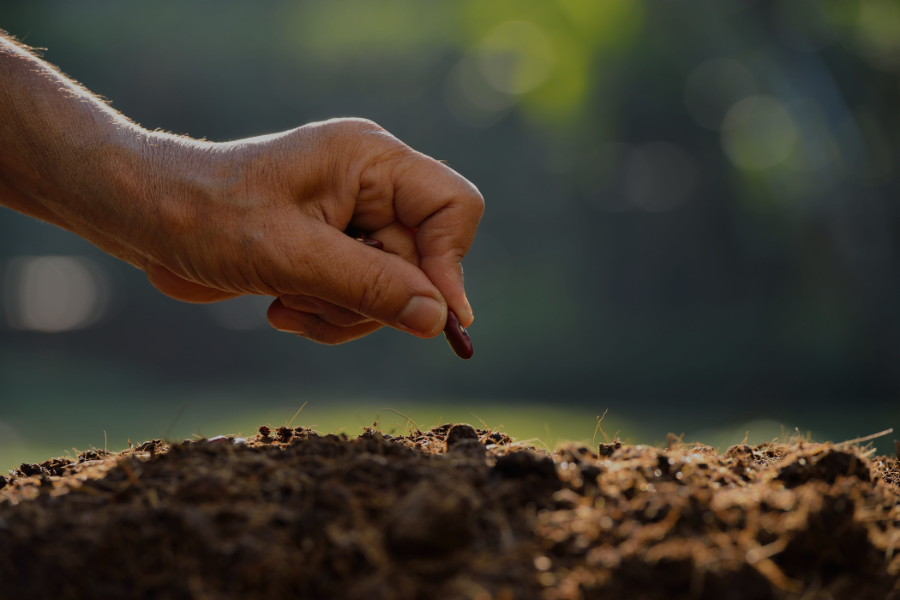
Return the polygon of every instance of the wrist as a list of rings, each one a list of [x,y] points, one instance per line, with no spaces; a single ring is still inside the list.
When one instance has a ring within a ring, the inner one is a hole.
[[[155,199],[149,194],[148,177],[154,167],[149,163],[144,146],[148,132],[131,124],[95,129],[74,139],[61,141],[66,145],[60,152],[60,159],[57,166],[48,165],[48,170],[54,171],[55,190],[45,196],[47,203],[63,222],[62,226],[103,247],[102,240],[114,239],[126,245],[120,257],[142,268],[147,256],[146,241],[153,239],[152,215],[159,213]]]
[[[220,247],[223,236],[240,236],[240,228],[247,226],[248,190],[254,175],[267,170],[257,157],[258,152],[248,152],[242,143],[213,143],[154,132],[145,132],[140,138],[140,157],[134,173],[137,191],[134,213],[130,215],[130,239],[135,241],[146,258],[183,277],[194,278],[200,274],[192,272],[200,258],[210,249]]]

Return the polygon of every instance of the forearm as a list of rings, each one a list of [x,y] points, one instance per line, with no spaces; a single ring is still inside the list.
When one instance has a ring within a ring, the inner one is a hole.
[[[159,210],[149,186],[149,164],[159,157],[153,146],[161,140],[127,120],[89,92],[5,37],[0,36],[0,189],[0,204],[72,231],[134,263],[142,262],[130,242],[127,249],[109,247],[120,245],[147,224],[147,215]]]

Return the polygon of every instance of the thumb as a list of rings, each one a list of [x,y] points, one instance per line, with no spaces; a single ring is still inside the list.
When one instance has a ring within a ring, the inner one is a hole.
[[[318,252],[310,270],[316,274],[315,281],[310,281],[306,289],[312,288],[313,295],[395,328],[423,337],[433,337],[442,332],[447,316],[447,305],[445,299],[423,271],[400,257],[363,244],[332,227],[322,223],[317,225],[316,237],[320,238],[318,247],[327,250]]]

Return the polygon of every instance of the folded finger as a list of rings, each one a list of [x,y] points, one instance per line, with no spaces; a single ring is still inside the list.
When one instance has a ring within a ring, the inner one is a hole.
[[[290,309],[284,306],[280,301],[276,300],[270,307],[267,313],[268,321],[275,329],[296,334],[308,339],[327,345],[335,345],[340,344],[364,337],[382,327],[382,324],[375,321],[371,321],[347,327],[336,326],[322,319],[319,315]]]
[[[371,319],[352,311],[321,299],[305,295],[281,295],[278,300],[287,308],[316,315],[326,322],[339,327],[348,327],[371,321]]]

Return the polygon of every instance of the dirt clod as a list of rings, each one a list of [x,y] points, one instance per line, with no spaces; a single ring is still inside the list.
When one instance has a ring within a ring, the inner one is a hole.
[[[293,429],[287,426],[283,426],[276,429],[276,438],[278,442],[284,443],[288,443],[292,438],[294,433]]]
[[[442,482],[425,481],[419,484],[394,507],[388,516],[386,535],[388,549],[400,556],[444,555],[460,550],[476,538],[476,511],[480,504],[479,495],[468,485],[452,486]]]
[[[446,434],[445,442],[448,448],[465,440],[470,440],[479,441],[479,435],[473,427],[467,424],[456,424],[449,429]]]
[[[598,454],[601,456],[611,456],[619,449],[623,446],[619,440],[615,440],[614,442],[610,443],[600,443],[598,446]]]
[[[31,476],[39,475],[44,471],[39,464],[33,464],[23,463],[19,466],[18,471],[21,475],[26,477]]]
[[[866,482],[870,481],[870,473],[867,464],[853,453],[826,447],[797,452],[789,461],[783,461],[783,465],[778,470],[777,480],[783,481],[788,486],[795,487],[811,480],[818,480],[833,483],[840,477],[854,477]]]

